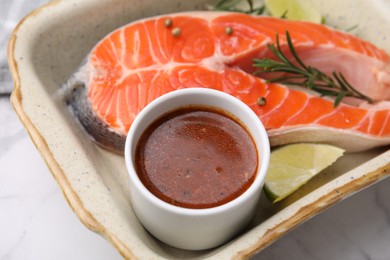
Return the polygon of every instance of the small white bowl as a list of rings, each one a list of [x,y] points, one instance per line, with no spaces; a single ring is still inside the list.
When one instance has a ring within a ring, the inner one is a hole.
[[[270,147],[266,130],[254,112],[245,104],[236,98],[221,91],[201,88],[190,88],[173,91],[158,98],[152,102],[141,111],[133,123],[128,133],[125,146],[125,158],[127,170],[130,177],[130,193],[132,206],[139,220],[150,233],[160,240],[174,247],[192,250],[198,250],[212,248],[222,244],[236,235],[248,224],[252,217],[258,202],[268,166],[270,155]],[[146,128],[159,117],[168,112],[187,105],[198,105],[219,108],[238,118],[251,134],[257,148],[259,165],[256,178],[252,184],[245,192],[235,199],[223,205],[211,208],[201,209],[184,208],[172,205],[159,199],[146,188],[139,179],[134,166],[134,155],[138,140]]]

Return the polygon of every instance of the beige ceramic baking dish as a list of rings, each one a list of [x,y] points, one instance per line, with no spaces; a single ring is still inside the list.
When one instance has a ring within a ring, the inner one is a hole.
[[[71,115],[58,93],[60,87],[76,69],[93,46],[110,31],[133,20],[148,16],[186,10],[203,9],[207,1],[203,0],[184,1],[176,0],[91,0],[87,1],[67,0],[60,0],[52,2],[33,12],[20,22],[10,39],[8,57],[15,85],[11,100],[17,113],[62,190],[69,204],[80,219],[88,228],[99,233],[112,243],[125,258],[148,259],[164,258],[169,259],[197,259],[214,258],[219,259],[238,258],[247,258],[255,254],[300,224],[341,200],[364,188],[390,175],[390,153],[387,147],[362,153],[347,155],[286,200],[276,205],[271,205],[263,196],[255,217],[246,231],[225,245],[211,250],[201,251],[184,251],[167,246],[155,239],[146,232],[135,217],[128,199],[127,177],[123,158],[98,148],[88,137]],[[390,14],[388,1],[320,1],[315,2],[324,13],[329,23],[345,28],[358,24],[357,33],[362,37],[370,40],[390,52],[390,24],[385,22]]]

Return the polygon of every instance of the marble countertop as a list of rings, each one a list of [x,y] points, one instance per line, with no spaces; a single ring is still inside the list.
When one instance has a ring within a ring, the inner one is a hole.
[[[0,259],[14,260],[29,259],[121,259],[120,255],[111,244],[95,233],[91,232],[81,223],[68,205],[61,191],[13,110],[9,100],[9,93],[12,88],[12,83],[5,58],[6,46],[10,31],[24,15],[47,0],[0,0],[1,18],[0,51],[0,233]],[[324,260],[329,259],[359,260],[368,259],[390,259],[390,177],[377,184],[341,202],[303,224],[258,254],[253,259],[271,260],[312,259]]]

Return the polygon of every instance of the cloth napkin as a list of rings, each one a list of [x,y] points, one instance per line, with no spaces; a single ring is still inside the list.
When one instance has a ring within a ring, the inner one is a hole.
[[[13,84],[11,76],[9,72],[8,64],[7,59],[7,47],[10,36],[13,30],[22,18],[33,10],[42,5],[50,1],[48,0],[0,0],[0,96],[5,96],[9,95],[13,88]]]

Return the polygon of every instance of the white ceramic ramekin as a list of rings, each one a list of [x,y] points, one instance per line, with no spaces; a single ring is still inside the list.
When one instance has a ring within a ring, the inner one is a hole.
[[[150,233],[160,240],[174,247],[192,250],[208,249],[222,244],[238,234],[250,221],[258,203],[269,162],[270,148],[268,137],[264,127],[254,112],[245,104],[233,96],[220,91],[202,88],[189,88],[174,91],[157,98],[142,110],[136,118],[129,130],[124,151],[127,170],[129,175],[130,195],[132,206],[139,220]],[[187,105],[202,105],[222,109],[239,119],[251,134],[256,146],[259,157],[259,165],[257,175],[254,182],[245,192],[235,199],[223,205],[205,209],[192,209],[175,206],[161,200],[151,193],[140,181],[134,167],[134,154],[138,140],[146,127],[159,117],[168,112]]]

